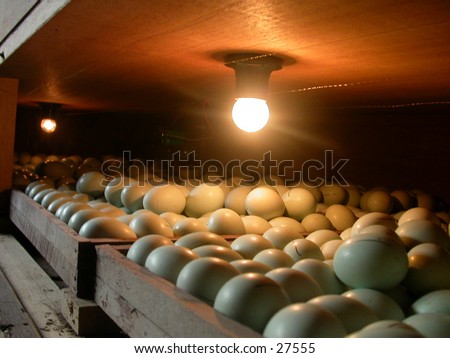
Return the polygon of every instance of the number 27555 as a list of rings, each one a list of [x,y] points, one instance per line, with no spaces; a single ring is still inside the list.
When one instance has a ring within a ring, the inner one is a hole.
[[[286,342],[288,343],[277,343],[277,349],[276,353],[307,353],[314,353],[315,351],[314,343],[292,343]]]

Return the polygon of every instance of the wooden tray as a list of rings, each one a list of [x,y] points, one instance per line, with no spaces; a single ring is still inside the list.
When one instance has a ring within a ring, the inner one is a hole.
[[[99,245],[95,247],[97,254],[95,301],[122,330],[131,337],[174,337],[178,338],[191,337],[216,337],[220,338],[237,337],[262,337],[259,333],[221,314],[202,301],[179,289],[171,283],[126,258],[126,253],[130,245],[119,246]]]
[[[21,191],[13,190],[11,194],[10,205],[10,219],[47,261],[77,297],[89,299],[93,299],[94,295],[96,260],[95,246],[105,244],[115,245],[133,242],[135,240],[115,239],[88,239],[81,236],[66,224]]]

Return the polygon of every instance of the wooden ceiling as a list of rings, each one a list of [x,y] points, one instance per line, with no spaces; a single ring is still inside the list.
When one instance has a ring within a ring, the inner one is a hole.
[[[233,97],[234,71],[223,64],[224,54],[240,51],[254,51],[283,57],[286,63],[281,70],[272,73],[270,83],[271,97],[292,101],[306,97],[320,100],[331,105],[386,105],[421,102],[450,101],[450,3],[446,0],[379,0],[375,1],[359,0],[189,0],[169,1],[135,0],[74,0],[68,4],[0,66],[0,76],[20,79],[19,102],[25,105],[42,101],[62,103],[68,108],[83,110],[127,110],[162,111],[171,103],[180,99],[211,100]]]

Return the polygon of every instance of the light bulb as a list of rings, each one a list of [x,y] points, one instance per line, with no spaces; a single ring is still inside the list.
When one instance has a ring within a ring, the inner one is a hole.
[[[232,110],[232,117],[234,122],[238,128],[247,132],[255,132],[260,130],[267,124],[269,117],[269,109],[266,101],[262,99],[256,98],[238,98],[235,103]]]
[[[55,131],[56,127],[56,122],[54,119],[48,118],[44,118],[41,122],[41,128],[44,132],[48,133],[52,133]]]

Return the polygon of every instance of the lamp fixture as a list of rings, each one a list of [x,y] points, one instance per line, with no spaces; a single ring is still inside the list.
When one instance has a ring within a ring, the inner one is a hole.
[[[282,59],[270,54],[248,53],[236,53],[225,56],[225,66],[235,69],[236,83],[236,99],[232,111],[232,118],[237,127],[248,132],[255,132],[261,130],[267,124],[270,115],[269,108],[267,104],[268,90],[268,84],[271,72],[282,68]]]
[[[39,104],[42,110],[43,114],[43,116],[40,123],[40,126],[43,131],[47,133],[53,133],[56,129],[57,125],[56,120],[56,113],[59,109],[61,106],[60,104],[52,103],[47,103],[41,102]]]

